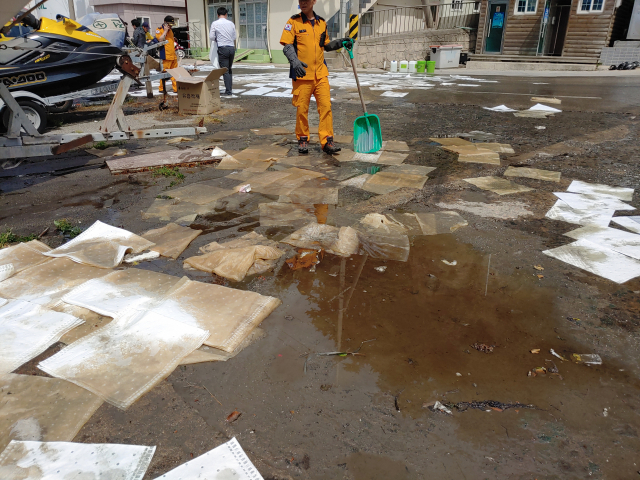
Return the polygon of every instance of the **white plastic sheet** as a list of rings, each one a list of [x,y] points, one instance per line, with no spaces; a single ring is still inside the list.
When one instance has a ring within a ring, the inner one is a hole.
[[[616,210],[610,208],[605,205],[600,207],[588,210],[572,209],[567,203],[562,200],[558,200],[550,210],[545,214],[546,218],[563,221],[570,223],[581,225],[594,225],[607,226],[610,222]]]
[[[155,480],[212,480],[216,479],[223,480],[263,480],[263,478],[244,452],[235,436],[233,439],[159,477]]]
[[[11,247],[0,249],[0,281],[1,281],[23,270],[32,266],[41,264],[51,259],[43,254],[51,250],[48,246],[41,242],[35,240],[25,243],[20,243]]]
[[[104,268],[114,268],[121,263],[125,253],[129,251],[133,253],[139,253],[155,244],[131,232],[96,221],[91,227],[78,236],[61,246],[44,254],[51,257],[67,257],[78,263]]]
[[[59,313],[25,301],[15,300],[0,308],[0,373],[9,373],[46,350],[51,345],[59,340],[61,336],[76,326],[82,324],[83,321],[65,313]]]
[[[640,216],[621,216],[619,217],[615,217],[611,219],[611,221],[635,233],[640,234]]]
[[[640,261],[640,235],[623,231],[619,229],[603,227],[593,225],[587,226],[565,233],[566,236],[576,239],[583,239],[602,246],[606,248],[628,256]]]
[[[153,456],[156,447],[112,444],[90,444],[61,442],[12,441],[0,456],[0,477],[4,480],[91,480],[95,479],[114,480],[142,480]]]
[[[633,196],[634,190],[633,188],[619,187],[614,187],[603,184],[592,184],[585,182],[574,180],[567,189],[567,192],[591,194],[603,194],[613,196],[625,201],[631,201]]]
[[[185,357],[199,347],[210,333],[195,326],[187,325],[162,314],[160,310],[143,313],[135,312],[131,315],[117,318],[105,327],[75,342],[38,365],[41,370],[55,377],[64,379],[89,390],[118,408],[125,409],[169,375],[181,361]]]

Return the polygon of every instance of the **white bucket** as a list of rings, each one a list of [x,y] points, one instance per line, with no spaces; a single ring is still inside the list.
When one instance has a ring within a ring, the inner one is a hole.
[[[400,67],[399,69],[400,73],[408,73],[408,65],[409,65],[408,61],[401,61],[400,63]]]
[[[396,73],[398,70],[398,62],[396,61],[391,61],[390,64],[390,72],[392,73]]]
[[[410,61],[409,64],[409,73],[417,73],[417,66],[416,68],[417,62],[415,61]]]

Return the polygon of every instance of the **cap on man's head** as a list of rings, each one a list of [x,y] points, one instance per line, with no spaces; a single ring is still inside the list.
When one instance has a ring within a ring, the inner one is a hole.
[[[169,15],[164,18],[164,22],[169,24],[173,24],[175,21],[174,22],[174,17],[170,15]]]
[[[142,27],[145,28],[150,28],[150,26],[148,22],[144,22],[143,24],[142,22]]]

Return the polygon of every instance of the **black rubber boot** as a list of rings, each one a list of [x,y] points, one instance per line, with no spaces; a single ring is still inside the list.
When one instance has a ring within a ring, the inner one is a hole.
[[[328,136],[326,140],[326,142],[323,148],[324,152],[331,155],[340,151],[341,151],[341,148],[336,146],[334,143],[333,137],[329,136]]]
[[[308,137],[302,135],[298,141],[298,153],[301,154],[308,154]]]

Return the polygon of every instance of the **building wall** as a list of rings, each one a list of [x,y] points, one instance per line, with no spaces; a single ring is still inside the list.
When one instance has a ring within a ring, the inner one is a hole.
[[[503,44],[503,55],[536,55],[544,6],[544,0],[538,0],[537,9],[535,14],[515,14],[514,9],[516,0],[508,3]],[[486,35],[488,4],[487,0],[483,0],[481,6],[476,47],[476,54],[483,54],[484,42]]]
[[[621,0],[620,5],[615,11],[614,19],[612,25],[610,42],[608,46],[612,47],[617,40],[625,40],[627,37],[627,33],[629,29],[634,4],[634,0]],[[640,5],[640,0],[638,0],[638,1]]]
[[[603,11],[599,13],[576,14],[579,2],[574,1],[572,5],[563,52],[563,56],[574,57],[589,57],[598,58],[603,48],[609,44],[610,35],[613,18],[613,14],[615,7],[615,0],[605,0]]]
[[[383,68],[385,60],[388,66],[390,61],[413,60],[425,60],[428,56],[430,45],[455,44],[463,45],[462,52],[470,52],[476,43],[476,34],[467,30],[455,29],[446,30],[428,30],[392,36],[366,38],[358,42],[356,52],[356,65],[363,68],[370,67]]]
[[[146,17],[150,18],[150,24],[152,31],[163,23],[165,16],[170,15],[179,20],[179,26],[186,26],[186,9],[184,5],[184,1],[176,0],[165,0],[162,5],[153,2],[153,0],[132,0],[126,3],[122,2],[115,2],[112,0],[90,0],[91,5],[97,13],[114,13],[119,15],[123,20],[129,24],[129,33],[132,34],[133,30],[130,23],[133,18],[140,17]]]

